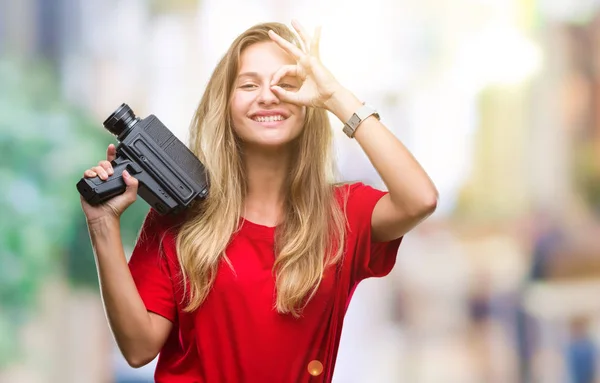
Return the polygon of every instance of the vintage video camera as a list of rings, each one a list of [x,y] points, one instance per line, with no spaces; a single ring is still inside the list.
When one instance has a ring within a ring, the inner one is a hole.
[[[127,104],[123,104],[103,122],[104,128],[117,137],[116,159],[111,162],[115,172],[105,182],[98,177],[81,179],[77,184],[77,189],[87,202],[93,205],[98,205],[115,196],[124,192],[126,188],[122,175],[124,169],[139,180],[138,195],[160,214],[178,213],[189,206],[194,200],[206,198],[208,191],[208,180],[204,166],[194,154],[164,126],[154,114],[140,120]]]

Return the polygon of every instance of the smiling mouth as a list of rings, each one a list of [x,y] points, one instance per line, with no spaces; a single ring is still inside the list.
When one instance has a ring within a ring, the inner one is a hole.
[[[286,117],[285,117],[281,115],[275,115],[273,116],[255,116],[251,118],[254,121],[262,123],[267,122],[277,122],[286,120]]]

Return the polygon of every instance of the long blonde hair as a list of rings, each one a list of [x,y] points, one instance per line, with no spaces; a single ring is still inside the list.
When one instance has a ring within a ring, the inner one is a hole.
[[[210,182],[210,192],[206,199],[192,206],[178,233],[176,245],[185,288],[189,281],[189,299],[184,310],[192,311],[198,308],[206,298],[214,282],[218,268],[223,260],[232,267],[224,251],[239,228],[247,186],[239,139],[233,131],[230,115],[230,99],[238,72],[241,53],[247,47],[258,42],[269,41],[268,31],[273,30],[281,36],[299,46],[296,36],[284,25],[279,23],[265,23],[253,26],[237,37],[214,70],[196,112],[190,128],[190,148],[205,165]],[[303,131],[294,143],[282,223],[275,230],[275,261],[273,271],[276,283],[276,299],[273,305],[278,312],[299,316],[318,288],[326,267],[336,263],[342,256],[346,225],[344,213],[334,194],[332,145],[332,132],[325,110],[307,107]]]

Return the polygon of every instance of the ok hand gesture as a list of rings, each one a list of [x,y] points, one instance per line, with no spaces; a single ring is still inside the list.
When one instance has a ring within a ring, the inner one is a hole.
[[[342,87],[332,74],[324,67],[320,60],[319,51],[320,28],[316,28],[315,35],[311,37],[299,23],[294,20],[291,24],[300,37],[304,46],[304,50],[299,48],[272,31],[268,32],[271,39],[292,56],[296,58],[298,64],[292,65],[285,65],[278,70],[273,77],[271,84],[272,91],[277,94],[282,101],[299,105],[323,108],[328,109],[328,101],[330,101],[335,93],[339,91]],[[297,77],[302,83],[301,87],[295,92],[285,90],[279,86],[275,85],[285,76]]]

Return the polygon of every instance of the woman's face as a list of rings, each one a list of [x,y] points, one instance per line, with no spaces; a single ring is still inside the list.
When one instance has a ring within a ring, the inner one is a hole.
[[[302,130],[305,116],[306,108],[283,102],[270,90],[270,83],[275,73],[284,65],[292,65],[296,63],[293,57],[288,54],[273,42],[269,41],[252,44],[243,50],[241,55],[238,75],[235,81],[231,102],[231,114],[234,130],[245,145],[267,148],[273,148],[285,146],[298,137]],[[294,77],[283,77],[278,85],[289,91],[297,91],[301,85],[300,80]]]

